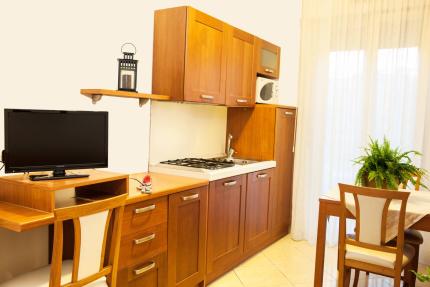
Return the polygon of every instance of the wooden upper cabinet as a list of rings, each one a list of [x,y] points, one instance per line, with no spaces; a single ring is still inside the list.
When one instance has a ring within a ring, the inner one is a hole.
[[[231,26],[227,28],[228,34],[227,76],[226,79],[226,104],[229,106],[251,106],[255,105],[255,88],[256,78],[254,60],[254,36]]]
[[[246,174],[210,182],[209,199],[208,224],[207,243],[207,278],[210,283],[240,261],[243,254],[244,230],[246,190]]]
[[[194,9],[188,7],[187,24],[187,37],[186,41],[187,45],[185,60],[185,73],[184,100],[194,102],[204,102],[218,104],[225,104],[225,86],[226,42],[225,24],[218,20]]]
[[[178,7],[155,11],[154,26],[153,67],[152,92],[170,96],[171,101],[182,101],[234,106],[253,106],[255,102],[256,69],[255,58],[256,49],[254,36],[195,9],[191,7]]]
[[[272,179],[273,181],[273,169],[269,169],[248,174],[247,185],[246,207],[245,224],[245,252],[251,252],[259,248],[269,241],[271,237],[270,201],[273,190]]]
[[[225,95],[226,43],[225,23],[190,7],[177,7],[155,11],[154,26],[153,75],[152,90],[171,96],[172,101],[183,101],[219,104],[225,104]]]
[[[256,38],[256,46],[255,44],[256,49],[255,54],[256,52],[256,66],[257,74],[272,78],[279,78],[280,56],[280,48],[273,44],[262,39]]]
[[[173,287],[204,286],[204,282],[206,267],[206,233],[207,211],[207,197],[208,187],[206,186],[174,194],[169,196],[168,238],[168,286]]]

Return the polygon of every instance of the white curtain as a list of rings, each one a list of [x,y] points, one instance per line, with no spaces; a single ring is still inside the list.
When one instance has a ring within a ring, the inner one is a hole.
[[[360,155],[364,146],[368,143],[369,137],[380,139],[386,136],[393,145],[405,150],[413,149],[422,151],[425,138],[427,101],[430,96],[430,0],[303,0],[300,73],[300,91],[298,107],[298,123],[295,162],[293,218],[292,231],[293,239],[304,239],[314,242],[316,238],[318,209],[318,199],[335,187],[338,182],[353,183],[358,167],[353,164],[353,160]],[[332,219],[328,227],[332,229],[328,233],[332,242],[337,240],[337,227]],[[418,158],[416,164],[421,164]]]

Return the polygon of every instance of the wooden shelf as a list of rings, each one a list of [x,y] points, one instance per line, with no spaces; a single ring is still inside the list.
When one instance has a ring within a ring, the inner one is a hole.
[[[121,91],[117,90],[99,89],[81,89],[81,94],[91,98],[93,103],[94,104],[100,100],[103,96],[107,96],[127,98],[134,98],[139,99],[139,106],[143,106],[149,99],[156,100],[163,100],[165,101],[170,100],[170,97],[165,95],[147,94],[135,92]]]
[[[54,221],[54,214],[52,213],[39,210],[1,201],[0,202],[0,227],[8,229],[16,232],[20,232],[37,227],[53,223]]]

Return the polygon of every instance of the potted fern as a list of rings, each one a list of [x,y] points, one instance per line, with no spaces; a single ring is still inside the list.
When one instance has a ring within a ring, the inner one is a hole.
[[[363,186],[397,190],[400,183],[405,184],[411,182],[414,186],[417,182],[417,177],[419,178],[425,175],[425,170],[415,166],[412,162],[411,155],[420,156],[421,154],[416,151],[401,152],[398,148],[392,148],[389,141],[385,138],[381,145],[377,140],[370,139],[370,142],[368,146],[364,148],[365,154],[357,158],[354,162],[362,166],[361,167],[356,176],[356,185]],[[420,186],[427,187],[419,181]]]

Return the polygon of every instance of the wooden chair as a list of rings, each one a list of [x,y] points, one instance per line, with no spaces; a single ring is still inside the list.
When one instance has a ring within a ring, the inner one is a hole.
[[[77,287],[83,286],[94,287],[108,287],[107,280],[111,281],[109,287],[116,287],[116,278],[118,263],[121,226],[125,200],[127,195],[123,194],[104,199],[54,210],[55,216],[53,246],[51,265],[36,270],[16,277],[9,281],[0,284],[1,287]],[[63,260],[63,223],[67,220],[73,220],[74,232],[74,253],[73,260]]]
[[[409,192],[401,192],[339,184],[342,210],[340,217],[339,267],[338,286],[349,286],[351,269],[373,273],[394,278],[394,287],[400,287],[401,278],[401,272],[407,267],[414,255],[414,248],[408,244],[404,244],[404,229],[407,200],[409,196]],[[387,215],[389,206],[392,200],[397,200],[401,202],[401,206],[398,219],[398,232],[396,245],[391,246],[385,245]],[[350,194],[354,197],[356,222],[356,231],[355,238],[347,238],[346,233],[346,220],[348,211],[345,198],[346,194]]]

